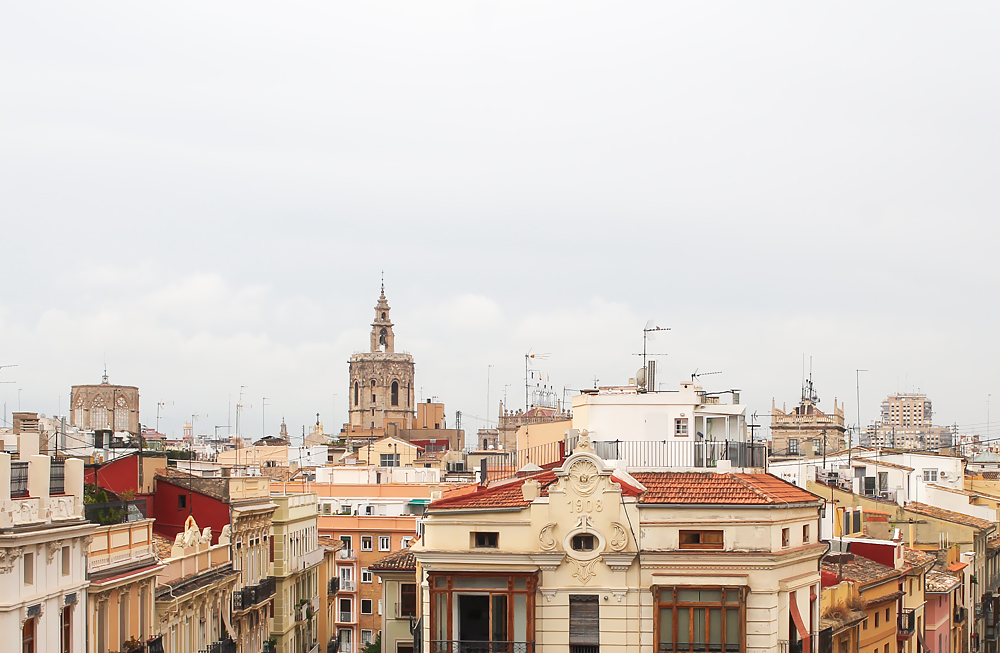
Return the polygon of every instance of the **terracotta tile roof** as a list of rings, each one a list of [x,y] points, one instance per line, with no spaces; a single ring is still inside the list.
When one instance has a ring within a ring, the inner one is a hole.
[[[993,522],[937,507],[917,502],[910,502],[904,508],[905,511],[913,512],[918,514],[951,522],[975,528],[979,530],[987,530],[996,525]]]
[[[612,480],[619,483],[625,496],[638,496],[640,503],[648,505],[689,505],[708,504],[731,505],[781,505],[822,502],[821,498],[814,494],[769,474],[744,474],[704,472],[636,472],[631,476],[645,487],[644,491],[612,475]],[[515,479],[486,487],[478,486],[455,495],[442,498],[430,504],[429,509],[525,508],[530,503],[524,500],[521,488],[526,479]],[[557,479],[552,469],[530,476],[541,483],[540,496],[547,496],[549,487]]]
[[[914,468],[903,465],[880,460],[873,458],[858,458],[851,464],[854,466],[862,466],[866,464],[871,464],[880,467],[884,467],[893,469],[897,469],[910,472],[914,471]]]
[[[934,484],[928,484],[927,487],[931,487],[940,490],[963,495],[970,497],[983,497],[995,500],[1000,501],[1000,496],[993,495],[988,493],[964,489],[965,488],[955,488]]]
[[[152,543],[157,557],[161,560],[165,560],[171,558],[171,551],[174,540],[159,534],[154,533]]]
[[[319,545],[338,551],[343,548],[344,544],[340,539],[327,536],[318,536],[317,540]]]
[[[522,486],[527,479],[537,480],[540,484],[539,496],[548,496],[548,488],[557,480],[553,469],[548,469],[526,477],[500,481],[485,487],[480,485],[472,486],[455,491],[454,496],[446,496],[431,503],[429,510],[449,509],[523,508],[531,503],[523,499]],[[641,491],[612,474],[611,479],[621,485],[623,496],[639,496]]]
[[[956,562],[951,564],[947,566],[947,571],[952,572],[956,572],[961,571],[967,567],[969,563],[961,562]]]
[[[524,500],[521,487],[527,478],[523,478],[488,486],[477,486],[475,491],[452,497],[446,497],[432,502],[429,506],[428,510],[447,509],[460,509],[523,507],[527,506],[531,502]],[[539,496],[548,496],[548,487],[554,483],[556,479],[554,472],[546,471],[529,477],[538,481],[541,486]]]
[[[903,547],[904,561],[908,568],[914,568],[932,564],[937,560],[935,555],[907,547]]]
[[[950,591],[956,588],[960,584],[960,580],[953,575],[932,569],[926,574],[925,591],[937,593],[942,593]]]
[[[368,566],[371,571],[416,571],[416,559],[411,549],[408,547],[399,551],[390,554],[381,558],[374,563]]]
[[[822,563],[822,570],[839,576],[842,572],[842,579],[854,581],[864,586],[879,584],[900,576],[902,572],[859,555],[855,555],[853,560],[842,564],[834,562],[827,562],[825,557]]]
[[[813,503],[823,501],[820,497],[770,474],[751,474],[699,472],[637,472],[632,475],[647,488],[638,501],[643,504],[711,504],[734,505],[779,505],[797,503]]]
[[[990,549],[995,549],[1000,547],[1000,533],[995,533],[988,536],[987,543],[987,547]]]

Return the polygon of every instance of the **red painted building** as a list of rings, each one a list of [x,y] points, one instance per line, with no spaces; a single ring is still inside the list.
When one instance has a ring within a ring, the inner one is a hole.
[[[136,499],[146,499],[146,515],[152,517],[155,511],[155,475],[164,472],[167,466],[167,457],[163,454],[143,452],[142,457],[142,473],[143,481],[141,486],[139,480],[139,455],[135,453],[107,462],[86,465],[84,475],[85,483],[93,484],[120,495],[127,492],[134,492]]]
[[[216,481],[213,485],[225,479],[211,479],[170,477],[158,476],[156,480],[156,489],[154,532],[172,539],[183,530],[184,523],[188,516],[193,516],[200,528],[211,527],[213,536],[212,541],[217,542],[223,528],[230,523],[230,507],[228,501],[203,481]]]

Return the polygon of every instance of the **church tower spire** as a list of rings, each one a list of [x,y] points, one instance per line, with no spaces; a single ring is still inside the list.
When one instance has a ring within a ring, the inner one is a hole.
[[[392,329],[393,325],[389,317],[390,308],[388,304],[384,291],[384,281],[383,283],[381,293],[375,308],[375,319],[372,324],[370,349],[371,353],[382,352],[390,353],[394,352],[394,335]]]

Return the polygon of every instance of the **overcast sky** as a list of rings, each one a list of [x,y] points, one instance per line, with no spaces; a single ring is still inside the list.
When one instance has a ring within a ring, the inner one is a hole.
[[[415,355],[419,392],[466,414],[465,427],[479,428],[489,408],[492,417],[505,388],[512,408],[523,404],[524,352],[548,352],[543,368],[558,389],[626,382],[640,364],[642,326],[650,319],[672,330],[654,341],[662,387],[671,388],[698,369],[708,390],[742,389],[743,400],[765,425],[772,398],[791,404],[799,397],[803,356],[810,357],[822,408],[846,399],[848,422],[857,422],[856,369],[861,368],[861,421],[876,419],[879,401],[894,391],[926,391],[939,421],[984,432],[989,394],[994,393],[993,432],[1000,437],[997,264],[1000,125],[1000,6],[995,3],[815,3],[465,2],[293,3],[5,3],[0,12],[0,366],[0,397],[10,411],[65,412],[70,385],[100,381],[105,359],[112,382],[140,386],[143,423],[153,424],[161,400],[161,430],[173,434],[195,413],[199,433],[223,425],[245,384],[245,435],[275,432],[283,414],[296,435],[320,412],[329,433],[346,419],[347,357],[366,346],[383,268],[399,348]]]

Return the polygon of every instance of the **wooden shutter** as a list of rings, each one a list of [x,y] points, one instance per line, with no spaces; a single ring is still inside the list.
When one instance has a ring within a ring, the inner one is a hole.
[[[599,645],[600,639],[599,606],[599,595],[570,595],[570,610],[569,641],[570,645]]]

